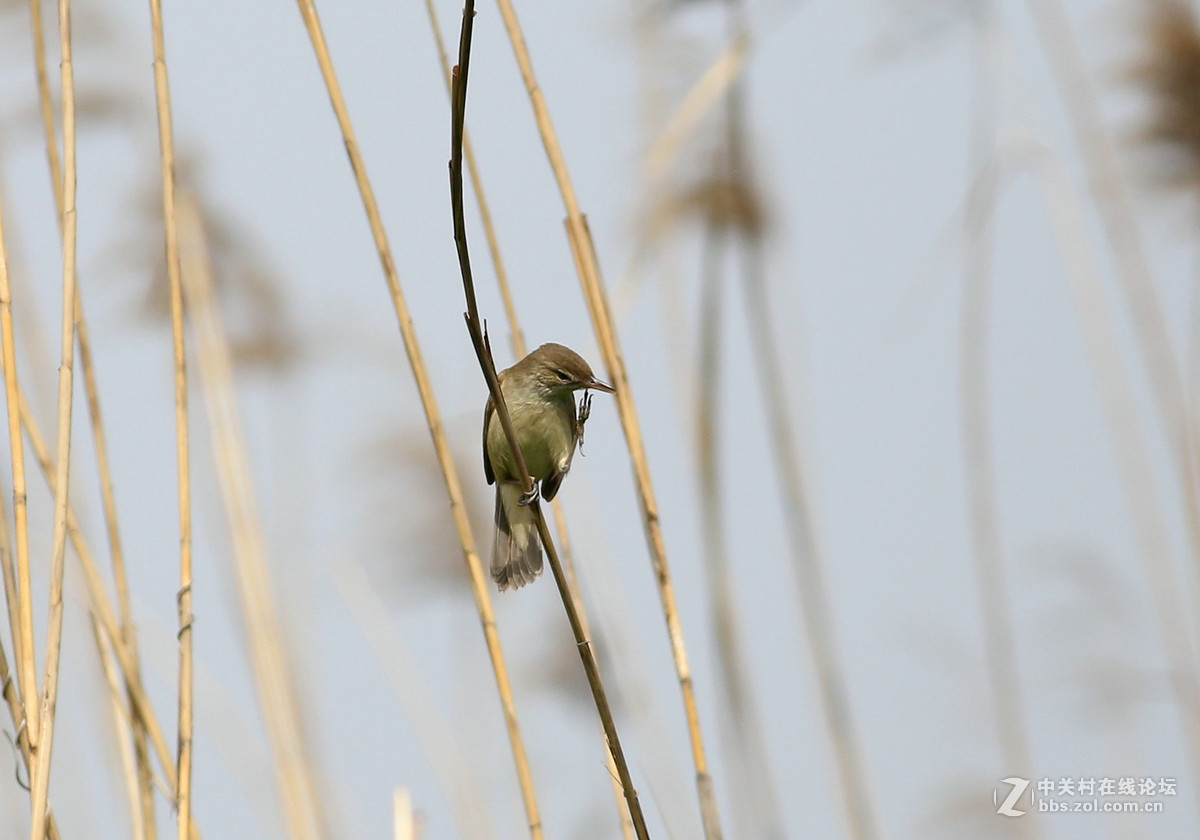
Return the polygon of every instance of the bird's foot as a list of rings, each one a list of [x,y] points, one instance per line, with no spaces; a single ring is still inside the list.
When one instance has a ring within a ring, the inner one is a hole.
[[[585,389],[580,401],[578,416],[575,427],[575,435],[581,454],[584,438],[584,426],[590,416],[591,405],[592,401],[592,393]]]
[[[528,493],[523,493],[517,503],[521,506],[527,506],[537,502],[540,498],[540,494],[537,483],[534,483],[532,488]]]

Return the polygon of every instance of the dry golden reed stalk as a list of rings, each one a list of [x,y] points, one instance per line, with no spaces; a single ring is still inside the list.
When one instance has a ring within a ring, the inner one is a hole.
[[[143,811],[140,799],[139,772],[133,746],[133,720],[125,704],[127,695],[123,690],[108,643],[93,612],[89,617],[93,637],[108,691],[115,733],[129,802],[132,832],[135,838],[143,838],[146,829],[142,823]]]
[[[471,585],[497,684],[532,840],[541,840],[542,826],[531,774],[497,630],[488,587],[489,583],[481,565],[463,500],[460,483],[445,434],[440,414],[396,270],[391,248],[328,49],[314,3],[310,0],[298,0],[298,5],[311,39],[342,135],[379,255],[388,288],[450,500],[452,513],[470,575]]]
[[[140,669],[136,638],[117,516],[117,511],[89,336],[81,292],[77,286],[75,305],[81,369],[83,374],[104,512],[120,612],[123,644],[128,647],[135,670]],[[46,64],[46,53],[40,0],[31,0],[31,27],[34,44],[35,70],[45,146],[60,233],[64,233],[62,224],[64,199],[62,175],[58,151],[53,107]],[[153,840],[156,836],[154,797],[150,760],[145,723],[139,714],[131,695],[128,700],[133,722],[134,749],[138,765],[140,821],[143,830],[138,840]]]
[[[15,603],[10,600],[9,609],[14,648],[14,666],[17,671],[19,691],[24,707],[23,715],[25,739],[31,747],[36,741],[37,697],[36,668],[33,639],[32,587],[29,558],[26,477],[24,465],[24,450],[19,407],[17,369],[10,279],[6,251],[3,244],[3,226],[0,220],[0,329],[2,333],[2,356],[8,417],[13,481],[16,548]]]
[[[636,480],[646,535],[683,700],[695,771],[698,796],[706,840],[719,840],[722,835],[714,786],[709,771],[692,678],[648,464],[628,378],[588,228],[581,212],[549,112],[535,76],[523,33],[510,0],[497,0],[532,107],[539,131],[567,211],[566,228],[595,333],[613,386]]]
[[[576,605],[578,601],[565,575],[545,519],[542,513],[501,389],[488,341],[479,315],[468,251],[464,211],[462,170],[467,86],[475,2],[467,0],[464,7],[459,46],[458,63],[451,80],[451,130],[450,191],[455,241],[467,308],[465,315],[468,331],[491,396],[492,403],[514,457],[515,466],[525,497],[532,500],[530,507],[569,622],[605,735],[609,754],[615,764],[636,836],[641,840],[648,840],[648,831],[623,753],[596,659]]]
[[[414,816],[411,792],[406,788],[396,788],[393,793],[393,840],[417,840],[417,831]]]
[[[14,475],[17,471],[16,459],[21,458],[20,476],[24,487],[23,451],[19,413],[15,399],[15,355],[13,343],[11,292],[2,216],[0,212],[0,328],[3,332],[3,352],[6,392],[17,415],[17,434],[14,452]],[[0,635],[0,693],[5,699],[14,728],[16,747],[24,764],[27,777],[32,771],[34,759],[30,741],[26,712],[19,693],[19,679],[15,680],[3,647],[2,635]],[[0,496],[0,567],[3,573],[5,599],[14,645],[19,645],[22,633],[20,596],[13,561],[13,546],[7,522],[7,512]],[[47,804],[47,833],[51,840],[58,840],[58,828],[52,812]],[[17,500],[24,504],[23,494]]]
[[[33,803],[31,840],[41,840],[45,836],[63,624],[62,598],[65,563],[74,374],[77,224],[76,207],[76,137],[70,0],[59,0],[63,128],[63,272],[61,362],[59,368],[56,467],[51,579],[45,673],[31,783]]]
[[[242,430],[234,383],[232,357],[214,297],[207,243],[198,207],[192,196],[183,195],[176,209],[179,216],[181,277],[188,304],[188,314],[197,341],[197,356],[221,493],[233,543],[235,571],[259,700],[272,748],[279,791],[289,836],[295,840],[317,840],[326,835],[320,787],[304,742],[297,687],[289,663],[284,636],[276,609],[265,543]]]
[[[175,807],[177,811],[177,836],[179,840],[188,840],[192,811],[192,759],[194,724],[194,686],[192,590],[192,520],[187,372],[179,240],[176,213],[176,187],[175,152],[169,81],[165,53],[161,0],[150,0],[154,62],[153,62],[160,147],[165,243],[172,329],[177,468],[177,485],[180,537],[180,585],[177,595],[179,660]]]
[[[68,535],[80,564],[92,609],[99,621],[108,641],[112,646],[137,713],[145,723],[147,733],[166,779],[165,788],[173,799],[176,786],[176,777],[173,757],[168,747],[156,714],[141,683],[140,675],[122,639],[120,628],[108,595],[89,548],[80,530],[73,509],[68,505],[66,521]],[[49,490],[53,494],[56,486],[55,467],[48,448],[23,392],[17,394],[19,404],[20,418]],[[191,840],[201,840],[193,818],[191,832]]]
[[[501,255],[498,238],[469,135],[464,126],[462,142],[463,153],[506,315],[514,358],[520,360],[528,351]],[[561,499],[556,497],[551,503],[556,528],[572,590],[585,634],[591,639],[591,631],[576,575],[567,526]],[[425,4],[448,93],[452,99],[453,76],[439,20],[432,0],[426,0]],[[622,835],[626,840],[633,840],[633,826],[621,802],[623,797],[614,759],[606,744],[607,762],[620,816]]]

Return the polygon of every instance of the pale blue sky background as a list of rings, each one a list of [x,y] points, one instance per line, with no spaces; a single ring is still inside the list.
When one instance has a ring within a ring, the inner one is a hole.
[[[982,632],[967,525],[958,396],[960,256],[952,226],[967,186],[972,53],[960,3],[753,3],[749,103],[757,164],[772,211],[771,292],[842,653],[882,838],[1010,836],[990,801],[1002,767],[982,661]],[[432,839],[457,836],[447,799],[387,678],[343,601],[332,573],[351,557],[366,567],[474,774],[497,839],[522,836],[520,798],[477,620],[461,578],[428,573],[458,566],[441,483],[430,478],[424,422],[358,196],[308,38],[291,2],[166,3],[167,43],[178,140],[208,201],[274,280],[300,348],[285,377],[244,370],[239,381],[273,565],[331,817],[341,837],[388,837],[392,788],[409,786]],[[1114,818],[1071,814],[1044,822],[1048,839],[1193,836],[1198,795],[1166,684],[1161,649],[1094,381],[1038,182],[1019,175],[997,208],[990,379],[1000,530],[1037,776],[1173,776],[1180,788],[1161,814]],[[123,90],[135,109],[123,120],[88,123],[80,138],[80,271],[92,325],[149,690],[164,721],[174,719],[176,526],[169,333],[138,316],[149,272],[120,251],[157,182],[148,10],[142,2],[81,3],[76,13],[80,91]],[[422,3],[321,3],[320,10],[465,482],[478,501],[479,545],[490,548],[489,502],[476,451],[484,388],[464,329],[447,191],[449,111]],[[750,661],[789,837],[843,837],[831,753],[822,730],[738,294],[727,295],[726,500]],[[606,638],[610,688],[626,710],[620,729],[657,838],[700,836],[681,709],[615,406],[600,395],[563,499],[589,604]],[[528,2],[517,8],[611,290],[620,284],[639,232],[642,133],[630,5]],[[495,5],[479,4],[468,115],[528,342],[563,341],[601,367],[561,224],[563,212]],[[195,798],[206,838],[284,837],[241,634],[229,552],[199,390],[194,398],[197,497],[196,648],[199,665]],[[738,836],[718,734],[714,650],[705,607],[690,424],[691,372],[674,368],[664,324],[687,336],[686,359],[694,359],[696,230],[683,236],[689,307],[666,305],[652,276],[622,322],[621,334],[650,459],[728,836]],[[618,836],[591,701],[549,686],[548,672],[576,674],[557,594],[550,580],[494,598],[549,838]],[[18,2],[3,14],[3,195],[18,294],[37,289],[38,312],[17,300],[25,334],[56,348],[58,259],[51,199],[33,108],[26,12]],[[66,838],[127,837],[124,799],[77,576],[72,570],[53,794]],[[1029,134],[1066,156],[1078,198],[1086,199],[1084,175],[1024,3],[994,4],[1007,52],[1000,136]],[[1136,46],[1135,3],[1071,0],[1066,4],[1113,131],[1128,139],[1139,107],[1119,74]],[[1177,348],[1185,347],[1195,258],[1194,219],[1184,203],[1138,188],[1140,217]],[[1119,324],[1171,529],[1173,562],[1187,570],[1180,495],[1091,204],[1092,247]],[[723,26],[718,4],[692,4],[675,19],[678,95],[716,55]],[[502,362],[509,363],[484,238],[469,210],[480,303]],[[87,534],[102,546],[91,453],[80,411],[74,464]],[[897,58],[881,55],[907,13],[951,23]],[[25,795],[0,772],[0,836],[25,836]],[[24,352],[24,372],[47,422],[56,357]],[[32,496],[37,557],[49,555],[49,501]],[[445,29],[457,33],[459,4],[438,1]]]

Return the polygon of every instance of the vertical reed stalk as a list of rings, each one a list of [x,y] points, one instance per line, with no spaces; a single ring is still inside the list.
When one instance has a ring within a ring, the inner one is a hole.
[[[501,255],[498,238],[469,135],[464,125],[462,143],[463,152],[485,235],[509,327],[514,358],[522,359],[528,351]],[[584,631],[590,637],[590,627],[577,579],[566,521],[561,499],[556,497],[551,504],[565,565]],[[433,0],[426,0],[425,4],[448,93],[452,96],[453,74]],[[606,743],[607,763],[620,817],[622,836],[627,840],[633,840],[633,826],[621,803],[623,797],[614,759]]]
[[[14,514],[16,541],[16,576],[11,584],[11,562],[5,564],[5,584],[14,648],[14,666],[17,672],[20,697],[23,703],[24,737],[30,749],[37,743],[37,691],[32,602],[32,588],[28,536],[27,499],[23,438],[21,432],[17,370],[10,280],[2,217],[0,212],[0,329],[2,336],[0,347],[4,377],[13,478]]]
[[[17,738],[18,762],[23,762],[27,775],[32,765],[32,757],[26,733],[24,713],[15,681],[6,656],[2,639],[0,639],[0,694],[8,707],[15,730],[19,733]],[[48,806],[46,821],[47,830],[46,837],[50,840],[60,840],[59,830],[52,810]]]
[[[101,489],[101,493],[121,620],[122,642],[129,650],[135,670],[140,671],[135,625],[133,621],[110,466],[89,335],[81,291],[76,287],[76,326],[79,344],[80,361],[87,397],[87,403]],[[45,146],[61,236],[64,198],[60,162],[57,145],[54,112],[49,84],[40,0],[31,0],[31,25],[34,44],[35,70]],[[128,701],[133,720],[134,748],[138,766],[140,807],[142,812],[140,840],[154,840],[156,836],[153,782],[145,722],[141,718],[131,695]]]
[[[279,791],[290,837],[294,840],[318,840],[325,833],[320,791],[303,739],[298,697],[275,604],[265,543],[235,393],[232,358],[220,319],[212,284],[206,236],[196,202],[187,196],[176,209],[180,217],[182,281],[197,345],[197,355],[212,435],[212,447],[233,544],[235,569],[257,689],[274,756]]]
[[[46,830],[46,818],[60,662],[63,621],[62,597],[65,559],[74,372],[77,227],[76,206],[76,150],[75,107],[70,0],[59,0],[63,125],[63,274],[61,359],[59,374],[53,545],[45,674],[32,779],[33,812],[31,830],[31,840],[43,840]]]
[[[393,793],[393,840],[417,840],[417,832],[414,818],[411,793],[407,788],[396,788]]]
[[[178,683],[178,730],[175,801],[177,812],[177,838],[188,840],[192,810],[192,758],[194,723],[194,686],[192,590],[192,538],[188,396],[182,286],[176,206],[175,155],[169,81],[166,62],[161,0],[150,0],[153,34],[154,75],[160,146],[164,227],[173,342],[174,392],[177,456],[177,484],[180,537],[180,587],[177,594],[179,660]]]
[[[528,472],[504,398],[478,310],[470,264],[463,205],[462,164],[466,99],[474,10],[474,0],[466,0],[460,35],[458,65],[452,79],[450,189],[455,241],[467,307],[465,318],[474,349],[490,393],[496,416],[501,424],[510,447],[525,496],[532,499],[531,509],[568,618],[606,737],[610,754],[616,765],[633,827],[639,840],[648,840],[648,831],[623,753],[596,659],[576,607],[577,600],[565,575],[548,527],[535,494],[535,486]]]
[[[542,826],[531,774],[488,591],[488,579],[483,572],[468,518],[459,480],[416,334],[400,284],[391,248],[328,49],[314,3],[310,0],[297,0],[317,58],[343,138],[350,162],[369,222],[422,404],[439,464],[445,480],[453,517],[468,568],[472,590],[496,680],[532,840],[542,840]]]
[[[94,613],[89,613],[89,622],[109,693],[116,739],[118,743],[124,779],[129,800],[132,831],[134,838],[142,838],[146,832],[142,823],[143,813],[140,797],[139,771],[132,743],[132,718],[124,703],[128,695],[122,688],[108,643]]]
[[[140,680],[140,673],[136,668],[122,639],[120,629],[107,593],[89,548],[80,531],[73,509],[68,505],[66,521],[68,535],[80,563],[92,607],[108,640],[112,645],[137,713],[145,723],[147,732],[166,777],[170,795],[174,796],[176,778],[174,762],[156,716]],[[56,490],[55,466],[32,411],[23,393],[17,395],[21,420],[45,480],[52,495]],[[199,840],[200,836],[193,817],[191,832],[192,840]]]
[[[564,202],[568,235],[596,336],[613,386],[638,488],[639,502],[685,710],[703,826],[706,840],[720,840],[722,835],[718,807],[701,731],[693,681],[689,665],[652,483],[630,385],[588,228],[581,212],[552,121],[536,78],[521,28],[511,0],[497,0],[534,113],[537,125]]]
[[[18,753],[18,766],[23,762],[27,778],[32,768],[32,754],[29,743],[24,711],[16,682],[4,648],[2,634],[0,634],[0,694],[7,705],[15,734],[15,747]],[[0,566],[3,572],[6,605],[10,615],[10,624],[16,639],[16,633],[19,628],[15,611],[17,607],[17,590],[15,573],[13,565],[13,545],[8,526],[7,513],[0,493]],[[2,224],[0,224],[0,278],[7,278],[7,261],[3,238]],[[48,808],[47,827],[49,840],[59,840],[58,829],[52,810]]]

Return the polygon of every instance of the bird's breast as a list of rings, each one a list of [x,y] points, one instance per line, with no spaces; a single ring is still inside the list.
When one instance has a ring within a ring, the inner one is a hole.
[[[569,462],[574,444],[574,406],[572,400],[563,405],[537,397],[532,399],[512,398],[506,389],[505,396],[518,441],[532,479],[539,481],[562,469]],[[498,480],[516,480],[517,470],[502,425],[494,413],[488,427],[488,450],[494,473]]]

